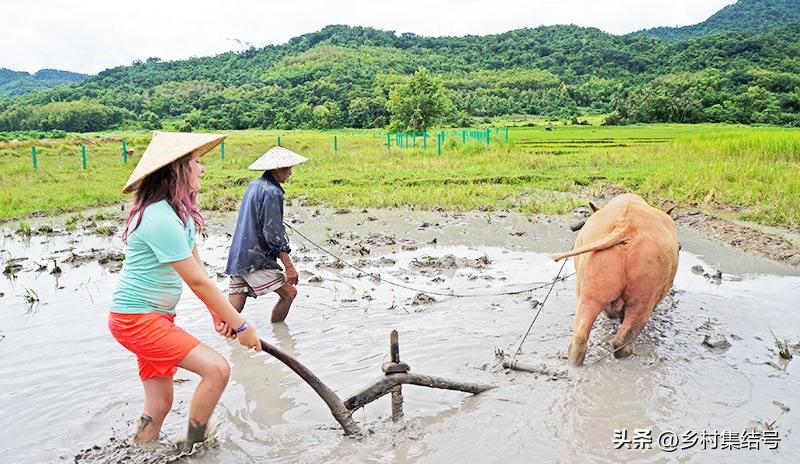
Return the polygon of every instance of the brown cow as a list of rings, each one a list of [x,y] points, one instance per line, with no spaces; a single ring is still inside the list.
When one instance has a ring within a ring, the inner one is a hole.
[[[620,317],[621,325],[612,343],[615,358],[628,357],[633,351],[633,342],[649,319],[653,309],[670,290],[677,268],[679,247],[676,224],[667,214],[650,206],[636,194],[623,194],[614,198],[604,207],[598,210],[588,219],[578,235],[574,250],[554,257],[556,261],[573,256],[577,277],[576,291],[578,299],[572,339],[569,350],[569,362],[575,366],[583,365],[590,331],[599,313],[604,310],[610,318]]]

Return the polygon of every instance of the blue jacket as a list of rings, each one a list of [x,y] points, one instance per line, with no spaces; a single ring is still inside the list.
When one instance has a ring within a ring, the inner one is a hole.
[[[230,249],[225,273],[232,276],[238,276],[264,269],[282,269],[276,260],[280,252],[291,252],[283,223],[283,200],[284,190],[269,172],[265,172],[261,177],[250,184],[244,193]]]

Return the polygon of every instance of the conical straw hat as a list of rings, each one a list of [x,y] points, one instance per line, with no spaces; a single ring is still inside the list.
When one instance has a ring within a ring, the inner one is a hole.
[[[217,134],[165,132],[155,131],[150,142],[123,189],[122,193],[129,193],[136,190],[143,179],[148,175],[184,156],[197,154],[202,156],[223,141],[226,136]]]
[[[269,150],[249,166],[248,170],[263,171],[270,170],[293,166],[307,162],[309,159],[283,147],[277,146]]]

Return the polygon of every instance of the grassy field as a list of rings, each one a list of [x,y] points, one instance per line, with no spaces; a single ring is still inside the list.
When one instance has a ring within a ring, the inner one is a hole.
[[[287,188],[288,198],[339,207],[382,207],[404,205],[417,207],[454,209],[509,208],[524,212],[556,214],[568,212],[590,195],[612,186],[625,187],[650,198],[706,207],[759,223],[800,229],[800,129],[719,125],[652,125],[619,127],[564,126],[548,132],[542,127],[511,127],[507,143],[502,130],[492,134],[488,149],[478,140],[461,144],[461,130],[450,130],[439,157],[434,136],[428,137],[427,150],[422,150],[422,138],[417,138],[417,149],[387,148],[384,131],[231,131],[226,141],[224,162],[218,148],[203,158],[207,169],[203,179],[202,202],[204,209],[235,210],[246,184],[258,174],[247,170],[247,166],[281,137],[282,144],[312,159],[297,169]],[[126,199],[119,191],[148,143],[149,133],[78,134],[62,141],[36,141],[38,170],[31,168],[31,142],[0,143],[0,220],[113,203]],[[120,138],[136,153],[126,166],[122,161]],[[82,170],[80,144],[87,139],[88,169]],[[333,135],[337,136],[338,151],[333,153]]]

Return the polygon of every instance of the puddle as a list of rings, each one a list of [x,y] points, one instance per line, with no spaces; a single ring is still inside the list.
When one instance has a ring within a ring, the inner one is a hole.
[[[287,207],[287,221],[302,233],[359,268],[331,266],[335,259],[305,242],[297,233],[289,234],[302,283],[286,325],[267,322],[274,296],[249,301],[245,312],[262,337],[301,360],[344,399],[375,379],[388,352],[388,331],[399,330],[401,357],[415,372],[498,386],[479,396],[405,386],[405,420],[391,423],[389,398],[379,399],[353,415],[367,434],[362,440],[345,438],[319,397],[286,367],[264,354],[247,353],[214,333],[206,310],[187,287],[175,322],[224,355],[232,364],[232,377],[214,416],[216,445],[184,459],[193,463],[299,462],[303,463],[544,461],[579,462],[782,462],[800,452],[792,431],[798,428],[796,359],[783,364],[769,349],[774,345],[769,329],[795,345],[800,326],[796,303],[800,290],[800,271],[736,251],[681,229],[682,252],[673,294],[662,303],[639,338],[632,358],[615,360],[608,349],[617,324],[601,316],[593,329],[584,368],[553,376],[502,370],[495,357],[496,348],[511,353],[517,347],[547,289],[513,295],[486,296],[535,288],[554,277],[560,266],[549,257],[570,247],[575,235],[563,224],[542,224],[513,213],[444,213],[403,210],[374,210],[335,214],[333,210]],[[166,448],[127,450],[123,445],[141,409],[142,395],[135,358],[113,340],[106,327],[107,312],[119,273],[100,259],[122,249],[119,238],[81,232],[26,239],[14,234],[0,237],[0,259],[19,258],[14,276],[0,276],[0,409],[7,426],[0,429],[0,462],[108,462],[109,455],[134,462],[159,462]],[[576,302],[573,277],[557,283],[523,347],[519,360],[564,368]],[[772,425],[780,440],[778,450],[704,450],[700,444],[671,453],[658,450],[659,433],[742,432],[755,421],[773,422],[783,410],[777,404],[790,408]],[[211,217],[208,237],[200,241],[201,255],[221,288],[228,282],[217,274],[223,269],[232,230],[231,217]],[[183,435],[190,398],[199,378],[181,370],[176,376],[174,406],[164,426],[161,442],[170,443]],[[619,430],[651,429],[652,449],[614,449],[614,433]],[[691,271],[697,265],[712,275],[721,270],[721,279],[710,279]],[[457,298],[438,295],[450,293],[480,296]],[[106,460],[90,450],[98,446]],[[63,272],[50,273],[55,263]]]

